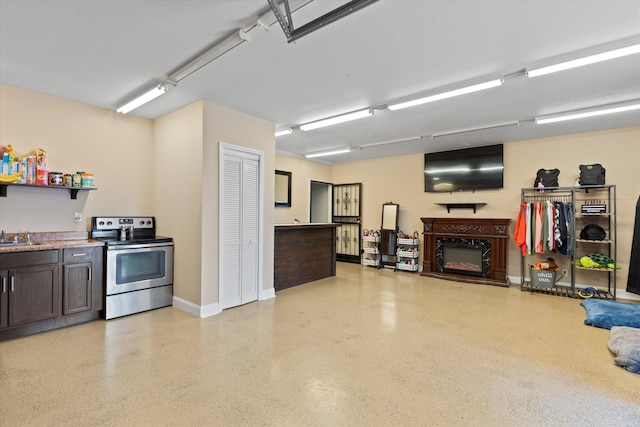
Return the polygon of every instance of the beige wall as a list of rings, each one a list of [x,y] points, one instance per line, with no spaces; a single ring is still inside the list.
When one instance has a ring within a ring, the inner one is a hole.
[[[153,148],[151,152],[153,163],[153,180],[154,212],[157,217],[158,234],[172,237],[174,241],[174,295],[197,305],[201,305],[201,266],[202,180],[203,102],[197,102],[155,120],[153,125],[154,133]]]
[[[264,187],[262,209],[264,217],[262,289],[273,292],[273,225],[275,150],[274,124],[215,104],[199,101],[153,121],[90,106],[0,84],[0,145],[12,144],[19,155],[36,148],[47,149],[49,169],[64,172],[83,170],[95,174],[96,191],[80,192],[77,200],[71,200],[68,191],[25,187],[10,187],[6,198],[0,198],[0,228],[9,232],[30,231],[90,231],[90,216],[105,215],[153,215],[157,217],[159,234],[173,237],[175,245],[174,274],[174,294],[196,311],[218,303],[218,149],[220,141],[264,152]],[[73,222],[74,212],[82,212],[84,220],[80,225]]]
[[[49,170],[64,172],[85,171],[95,174],[96,191],[80,192],[76,200],[70,200],[69,191],[14,187],[8,188],[8,197],[0,199],[0,228],[12,232],[25,231],[89,231],[91,216],[104,215],[152,215],[151,173],[152,161],[152,121],[119,114],[115,112],[0,84],[0,145],[12,144],[17,155],[25,154],[36,148],[47,150]],[[74,212],[81,212],[84,220],[80,223],[74,223]]]
[[[275,124],[210,102],[204,102],[204,108],[203,170],[202,215],[202,273],[203,307],[218,302],[218,230],[219,208],[218,198],[219,188],[219,158],[220,142],[252,149],[263,153],[263,168],[264,174],[262,200],[262,211],[264,222],[262,245],[262,290],[273,290],[273,246],[274,202],[275,138]]]
[[[292,173],[292,207],[279,207],[275,208],[275,224],[284,224],[291,223],[294,219],[298,219],[302,223],[308,223],[310,219],[310,181],[332,182],[332,166],[280,154],[276,154],[276,165],[275,169],[286,171]]]
[[[512,236],[519,209],[521,188],[532,186],[536,171],[541,168],[557,168],[561,170],[559,181],[561,186],[574,186],[580,164],[602,163],[607,170],[607,183],[617,185],[618,262],[622,267],[618,275],[618,289],[626,289],[626,284],[636,202],[640,193],[640,169],[637,164],[640,157],[640,127],[622,129],[515,142],[505,144],[505,181],[503,190],[455,193],[425,193],[423,185],[423,154],[410,155],[337,164],[333,168],[332,183],[363,182],[362,205],[362,228],[380,228],[382,203],[392,201],[400,205],[399,227],[405,231],[422,230],[421,217],[496,218],[512,218],[510,234]],[[475,214],[470,210],[452,210],[449,215],[445,208],[435,205],[444,202],[482,202],[488,204]],[[508,272],[509,276],[520,277],[520,259],[519,250],[511,237],[509,247]],[[580,283],[588,277],[583,275],[577,278],[577,283],[602,285],[604,275],[597,277],[596,282]],[[556,256],[556,261],[561,261],[562,256]]]

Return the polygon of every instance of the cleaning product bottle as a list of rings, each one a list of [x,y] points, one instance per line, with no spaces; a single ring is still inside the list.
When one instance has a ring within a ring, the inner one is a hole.
[[[9,154],[10,153],[6,152],[3,154],[2,163],[2,167],[0,171],[0,173],[4,174],[5,175],[9,175],[10,171],[9,164]]]

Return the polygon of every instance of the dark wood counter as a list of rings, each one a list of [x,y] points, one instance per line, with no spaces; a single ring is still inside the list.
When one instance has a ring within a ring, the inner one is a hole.
[[[276,225],[274,243],[274,287],[276,291],[336,275],[336,229],[340,224],[324,223]]]

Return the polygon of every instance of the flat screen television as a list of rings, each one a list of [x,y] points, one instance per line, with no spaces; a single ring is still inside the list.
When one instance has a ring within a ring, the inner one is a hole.
[[[424,178],[425,192],[450,192],[482,190],[503,188],[503,144],[429,153],[425,153],[424,160]]]

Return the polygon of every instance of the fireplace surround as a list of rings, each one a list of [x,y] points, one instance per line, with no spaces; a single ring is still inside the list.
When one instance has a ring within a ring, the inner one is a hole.
[[[432,277],[469,283],[494,285],[508,287],[509,283],[506,272],[507,256],[508,226],[511,219],[443,218],[421,218],[424,228],[423,232],[424,244],[422,276]]]

